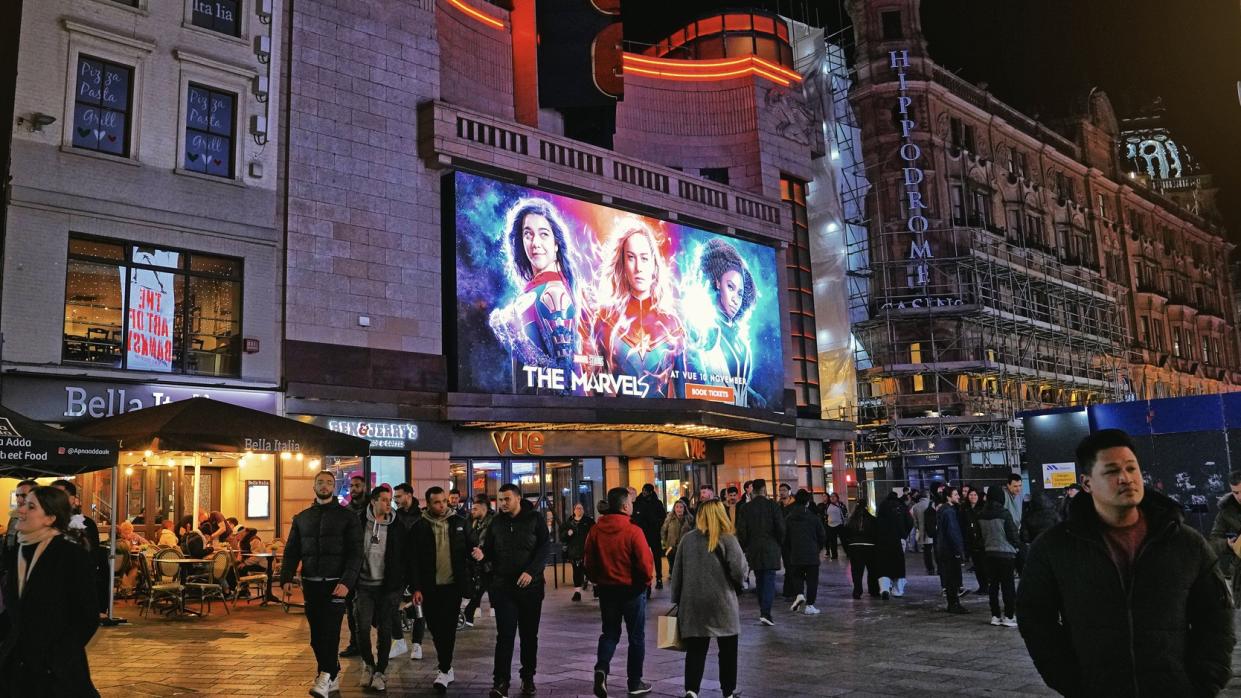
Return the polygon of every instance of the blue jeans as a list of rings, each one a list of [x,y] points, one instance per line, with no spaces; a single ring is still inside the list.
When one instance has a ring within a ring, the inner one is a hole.
[[[756,591],[758,595],[760,608],[760,615],[764,617],[770,617],[772,612],[772,606],[775,594],[775,580],[776,570],[757,570],[754,572],[756,581]]]
[[[598,644],[596,670],[608,674],[611,660],[620,641],[622,619],[628,636],[627,675],[629,687],[635,687],[642,678],[645,650],[645,620],[646,602],[645,589],[635,589],[631,587],[599,587],[599,598],[602,621],[602,631]]]

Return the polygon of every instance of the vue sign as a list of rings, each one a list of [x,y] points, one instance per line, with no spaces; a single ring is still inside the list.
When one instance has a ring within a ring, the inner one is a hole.
[[[498,454],[520,456],[529,455],[540,456],[544,454],[544,435],[540,432],[515,432],[505,431],[503,432],[492,432],[491,437]]]

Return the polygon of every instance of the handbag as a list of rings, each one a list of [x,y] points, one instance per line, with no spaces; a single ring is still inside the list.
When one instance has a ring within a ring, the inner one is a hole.
[[[657,648],[677,651],[685,651],[686,649],[682,640],[678,620],[678,606],[674,605],[665,614],[658,617],[658,633]]]
[[[722,545],[718,544],[714,552],[715,557],[719,561],[725,577],[736,594],[741,594],[743,589],[739,581],[732,579],[731,572],[722,552]]]

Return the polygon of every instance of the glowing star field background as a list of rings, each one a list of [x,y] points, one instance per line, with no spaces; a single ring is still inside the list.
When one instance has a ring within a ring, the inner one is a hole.
[[[457,390],[468,392],[709,400],[748,408],[783,411],[784,371],[775,251],[770,247],[458,171],[454,173],[458,358]],[[639,267],[624,264],[632,255],[654,280],[649,295],[643,298]],[[530,229],[543,229],[543,246],[531,248]]]

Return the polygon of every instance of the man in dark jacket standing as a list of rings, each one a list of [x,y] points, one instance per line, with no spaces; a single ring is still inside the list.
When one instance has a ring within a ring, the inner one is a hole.
[[[607,698],[607,679],[610,663],[620,639],[622,619],[628,635],[627,675],[629,696],[650,693],[651,685],[642,681],[645,647],[646,591],[655,573],[653,555],[643,531],[630,521],[633,506],[627,489],[618,487],[608,491],[608,511],[590,531],[586,541],[584,559],[587,573],[598,587],[603,629],[597,645],[597,660],[594,673],[594,695],[598,698]]]
[[[753,499],[738,514],[738,538],[746,554],[749,564],[755,575],[760,608],[760,622],[767,626],[775,626],[771,611],[775,593],[775,574],[781,564],[781,546],[785,533],[785,521],[781,507],[766,496],[766,483],[764,479],[757,479],[752,482]]]
[[[1229,478],[1230,492],[1218,500],[1218,512],[1209,536],[1208,540],[1218,559],[1221,571],[1230,582],[1235,601],[1241,591],[1241,562],[1238,558],[1241,553],[1241,544],[1237,541],[1241,534],[1241,470],[1231,472]]]
[[[1220,692],[1231,677],[1231,656],[1235,641],[1233,613],[1226,585],[1216,566],[1215,555],[1201,535],[1183,522],[1179,505],[1161,494],[1145,491],[1142,473],[1128,434],[1109,428],[1087,436],[1078,446],[1075,460],[1086,490],[1073,498],[1068,521],[1057,524],[1038,539],[1031,548],[1018,593],[1017,622],[1036,668],[1049,687],[1067,696],[1213,696]]]
[[[461,599],[469,595],[469,552],[468,523],[451,508],[449,497],[441,487],[428,488],[425,494],[426,507],[413,529],[413,547],[415,552],[414,603],[424,609],[437,654],[438,674],[432,686],[443,693],[456,678],[452,665]]]
[[[326,698],[330,692],[339,691],[340,669],[337,657],[342,617],[345,612],[345,598],[356,585],[361,563],[361,526],[359,518],[347,508],[340,506],[335,496],[335,475],[329,471],[321,471],[314,477],[315,502],[294,517],[284,552],[281,574],[281,583],[286,594],[291,592],[292,580],[300,565],[305,612],[311,631],[311,645],[315,655],[319,672],[310,694],[319,698]]]
[[[365,479],[360,475],[354,475],[350,478],[349,493],[350,497],[347,506],[350,511],[361,520],[366,516],[368,501]],[[349,631],[349,641],[345,649],[340,652],[340,657],[356,657],[360,655],[357,639],[359,630],[356,623],[356,589],[345,599],[346,609],[346,619]]]
[[[808,491],[802,489],[794,496],[794,503],[785,520],[786,530],[784,549],[788,565],[786,569],[786,578],[790,579],[790,587],[796,597],[790,610],[808,615],[817,615],[821,612],[816,607],[819,571],[822,550],[826,542],[826,531],[820,516],[811,507],[812,497]]]
[[[531,696],[537,691],[534,682],[537,667],[538,635],[544,591],[544,567],[548,558],[550,542],[543,516],[527,501],[523,499],[518,485],[507,483],[500,488],[497,500],[499,512],[486,531],[481,545],[472,551],[475,561],[490,563],[491,583],[488,594],[496,614],[497,634],[493,674],[493,687],[489,694],[490,698],[508,698],[515,636],[520,632],[522,696]]]
[[[941,581],[947,595],[947,609],[949,613],[963,614],[969,612],[960,603],[959,597],[962,586],[962,566],[965,549],[964,537],[959,517],[960,491],[955,486],[944,489],[944,499],[937,513],[935,546]]]
[[[633,511],[633,521],[642,529],[654,560],[654,576],[656,589],[662,589],[662,560],[663,556],[660,539],[661,528],[667,514],[663,504],[659,499],[652,484],[648,483],[643,485],[641,493],[631,502]]]
[[[405,611],[398,608],[392,619],[392,632],[393,642],[389,657],[394,658],[404,656],[408,650],[411,659],[422,660],[422,643],[426,624],[419,606],[411,603]],[[412,535],[412,528],[421,517],[421,511],[413,494],[412,485],[404,482],[397,485],[393,491],[393,501],[397,522],[407,535]],[[406,615],[414,621],[411,636],[412,651],[405,641],[402,615]],[[411,586],[413,582],[412,576],[406,583]]]
[[[490,501],[486,493],[478,493],[474,498],[469,519],[468,538],[470,549],[480,546],[495,515],[490,506]],[[474,627],[474,616],[481,604],[482,595],[490,585],[490,575],[486,573],[482,564],[470,559],[471,587],[469,600],[463,612],[465,627]]]
[[[412,577],[409,537],[392,508],[392,492],[385,487],[377,487],[370,494],[368,504],[359,520],[362,529],[360,538],[362,559],[354,601],[355,640],[363,663],[359,687],[386,692],[386,673],[393,638],[391,620],[399,609],[402,590]],[[377,643],[372,654],[371,627],[377,627]]]

